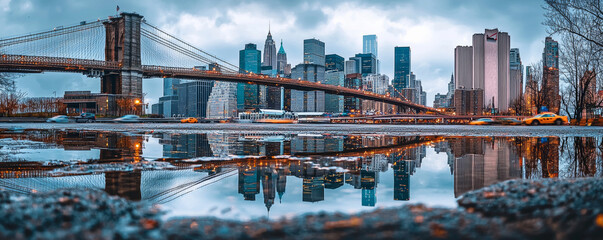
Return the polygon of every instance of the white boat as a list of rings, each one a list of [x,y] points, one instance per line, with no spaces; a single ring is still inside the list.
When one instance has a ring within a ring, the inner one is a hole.
[[[281,110],[260,109],[260,112],[247,112],[239,113],[238,117],[237,122],[242,123],[275,123],[286,124],[297,123],[297,115],[294,113]]]

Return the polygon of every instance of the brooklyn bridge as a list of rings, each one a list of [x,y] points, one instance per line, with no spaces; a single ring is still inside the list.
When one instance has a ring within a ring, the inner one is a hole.
[[[149,23],[138,13],[122,13],[118,16],[92,21],[83,21],[76,25],[55,27],[51,30],[9,37],[0,40],[0,72],[27,73],[40,73],[48,71],[80,73],[92,77],[99,77],[101,81],[101,93],[126,95],[142,99],[142,80],[146,78],[175,78],[193,80],[211,80],[281,87],[288,89],[308,91],[322,91],[326,93],[352,97],[391,104],[405,110],[428,113],[438,113],[436,109],[411,102],[401,96],[397,97],[338,86],[287,78],[269,76],[242,71],[239,67],[205,51]],[[200,70],[194,67],[205,63],[211,67],[207,70]]]

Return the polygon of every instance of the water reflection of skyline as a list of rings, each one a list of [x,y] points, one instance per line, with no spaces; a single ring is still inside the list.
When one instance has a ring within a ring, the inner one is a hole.
[[[360,197],[360,206],[377,206],[380,201],[409,201],[413,198],[411,186],[415,173],[420,170],[428,150],[446,156],[448,169],[453,180],[453,197],[505,180],[520,178],[576,177],[601,175],[603,142],[601,138],[517,137],[440,137],[436,136],[402,137],[386,135],[275,134],[255,133],[239,134],[216,132],[205,134],[164,134],[142,135],[106,132],[76,131],[29,131],[22,134],[0,134],[1,139],[26,140],[50,143],[47,148],[60,148],[72,151],[100,150],[98,159],[86,159],[85,164],[113,164],[126,162],[131,163],[152,159],[165,159],[180,169],[194,166],[194,171],[178,185],[169,184],[174,175],[166,174],[162,178],[160,173],[171,170],[156,171],[152,179],[141,170],[104,172],[104,191],[133,200],[161,199],[165,203],[199,189],[209,183],[217,184],[227,177],[236,176],[238,198],[248,201],[255,201],[261,198],[267,210],[290,193],[291,177],[300,179],[301,195],[297,201],[313,203],[325,201],[326,192],[336,192],[349,187],[355,190]],[[25,192],[38,189],[26,179],[47,176],[54,170],[42,164],[2,161],[0,175],[3,189]],[[383,176],[388,176],[384,191],[392,195],[382,200],[377,199]],[[161,148],[161,156],[145,156],[145,148]],[[152,186],[154,182],[165,182],[165,187]],[[53,188],[61,188],[60,181],[53,181]],[[182,159],[200,159],[191,163],[180,161]],[[158,140],[155,145],[149,138]],[[92,187],[103,185],[95,182]],[[95,176],[94,181],[103,181]],[[232,156],[250,156],[245,158]]]

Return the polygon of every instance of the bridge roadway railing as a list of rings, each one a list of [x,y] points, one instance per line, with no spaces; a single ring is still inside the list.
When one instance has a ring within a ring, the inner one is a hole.
[[[366,91],[331,85],[323,84],[319,82],[313,82],[277,77],[275,78],[251,73],[247,74],[228,72],[208,71],[204,71],[192,68],[168,67],[159,66],[143,65],[142,68],[144,77],[168,77],[186,79],[225,81],[243,83],[282,87],[290,89],[309,91],[317,90],[332,94],[355,97],[363,99],[376,101],[428,112],[439,113],[436,109],[411,102],[401,99]],[[17,55],[2,54],[0,57],[0,71],[53,71],[76,72],[84,72],[90,70],[121,70],[122,66],[120,62],[70,58],[39,56]]]
[[[436,109],[389,96],[366,91],[331,85],[323,84],[319,82],[314,82],[278,77],[275,78],[251,73],[247,74],[227,72],[209,71],[198,70],[193,68],[188,68],[168,67],[144,65],[142,68],[144,77],[166,77],[183,79],[212,80],[264,85],[271,86],[284,87],[290,89],[309,91],[316,90],[331,94],[341,95],[361,98],[361,99],[378,101],[400,106],[408,107],[417,110],[430,111],[434,113],[439,113]]]
[[[101,70],[121,70],[121,63],[117,62],[97,60],[55,57],[39,56],[15,55],[3,54],[0,57],[0,69],[23,70],[40,70],[78,72],[92,69]]]

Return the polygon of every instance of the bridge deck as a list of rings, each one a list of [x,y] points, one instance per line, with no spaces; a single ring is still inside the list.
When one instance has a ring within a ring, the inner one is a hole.
[[[326,93],[354,97],[381,102],[412,109],[440,114],[436,109],[411,102],[401,99],[366,91],[325,84],[279,77],[275,78],[263,75],[251,74],[230,73],[213,71],[203,71],[192,68],[188,68],[153,66],[143,65],[141,69],[144,77],[149,78],[157,77],[162,78],[170,77],[175,78],[197,80],[211,80],[263,85],[269,86],[282,87],[289,89],[308,91],[323,91]],[[9,72],[32,72],[51,71],[74,72],[84,73],[91,70],[116,71],[120,71],[122,66],[119,62],[96,60],[38,56],[12,55],[5,54],[0,56],[0,71]]]

